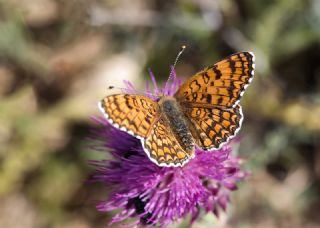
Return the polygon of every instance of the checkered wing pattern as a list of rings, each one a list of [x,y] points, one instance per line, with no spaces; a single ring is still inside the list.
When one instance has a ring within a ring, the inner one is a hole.
[[[146,138],[149,134],[151,130],[151,127],[158,117],[159,107],[158,103],[149,98],[145,96],[128,94],[119,94],[115,95],[111,95],[104,98],[99,104],[100,109],[104,114],[108,121],[114,126],[135,136],[139,138]]]
[[[209,107],[216,106],[228,108],[235,107],[238,103],[247,86],[252,80],[254,72],[254,54],[250,52],[241,52],[232,55],[217,63],[207,68],[193,76],[183,84],[175,94],[176,99],[183,105],[195,107]]]
[[[181,147],[172,132],[170,127],[168,123],[164,118],[160,118],[155,124],[152,129],[151,133],[144,143],[144,148],[149,157],[154,161],[160,166],[183,166],[189,159],[193,157],[193,154],[189,154],[184,150]]]
[[[193,108],[188,108],[186,112],[190,119],[194,127],[195,131],[193,132],[193,136],[198,146],[205,150],[213,150],[219,148],[236,134],[239,129],[240,129],[243,117],[241,107],[240,105],[236,105],[235,108],[230,109],[210,108],[201,108],[197,107]]]

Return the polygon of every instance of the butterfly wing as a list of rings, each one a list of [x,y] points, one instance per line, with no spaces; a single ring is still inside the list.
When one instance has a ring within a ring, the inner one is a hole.
[[[158,103],[149,98],[145,96],[129,94],[119,94],[115,95],[111,95],[106,97],[101,101],[99,103],[99,108],[104,114],[108,121],[114,126],[138,138],[143,139],[147,137],[151,131],[151,127],[158,117],[159,108]]]
[[[99,107],[109,122],[114,126],[133,135],[141,140],[145,152],[152,161],[160,166],[181,166],[187,162],[192,156],[183,150],[173,134],[168,123],[165,119],[160,117],[160,111],[158,103],[147,97],[139,95],[123,94],[119,94],[117,95],[111,95],[106,97],[99,103]]]
[[[149,136],[143,143],[145,151],[151,160],[160,166],[164,166],[168,167],[175,166],[182,166],[192,158],[195,154],[189,154],[184,150],[183,150],[178,142],[174,136],[168,123],[164,118],[160,118],[154,125]]]
[[[181,103],[186,106],[199,107],[209,107],[216,106],[229,108],[234,107],[238,104],[240,98],[248,85],[252,80],[254,72],[254,54],[250,52],[241,52],[232,55],[194,75],[183,84],[175,94],[175,98]]]
[[[203,108],[197,107],[191,108],[187,108],[186,112],[194,128],[192,133],[198,146],[205,150],[211,150],[218,149],[236,134],[239,129],[240,129],[243,118],[241,106],[237,104],[233,109],[210,108]]]

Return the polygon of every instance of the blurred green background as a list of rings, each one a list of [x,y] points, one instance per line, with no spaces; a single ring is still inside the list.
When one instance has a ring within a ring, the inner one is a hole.
[[[241,141],[239,152],[246,162],[245,168],[252,170],[252,177],[233,194],[228,216],[222,215],[219,221],[210,215],[197,222],[194,227],[232,227],[320,227],[320,22],[320,0],[272,0],[268,1],[246,0],[186,0],[182,1],[140,0],[133,1],[125,0],[9,0],[0,2],[0,227],[20,228],[49,227],[104,227],[110,216],[96,212],[95,205],[97,200],[106,198],[108,190],[100,184],[90,184],[84,183],[94,168],[88,165],[87,160],[104,158],[108,155],[91,151],[87,146],[91,142],[87,139],[94,124],[89,117],[93,115],[101,116],[96,105],[101,98],[110,92],[106,88],[110,85],[123,87],[122,79],[130,80],[142,91],[147,75],[147,68],[150,67],[161,82],[169,75],[169,67],[183,43],[188,46],[176,67],[179,77],[187,77],[233,52],[250,50],[256,54],[256,71],[254,80],[242,100],[245,119],[240,135]]]

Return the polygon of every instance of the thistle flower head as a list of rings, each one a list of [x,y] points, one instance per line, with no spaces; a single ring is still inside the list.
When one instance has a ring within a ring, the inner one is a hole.
[[[162,227],[191,214],[191,222],[196,221],[202,209],[205,213],[213,212],[217,217],[220,210],[226,210],[229,199],[230,192],[237,189],[237,182],[243,179],[248,174],[240,169],[240,159],[231,155],[232,147],[227,145],[213,152],[205,152],[196,148],[195,158],[182,167],[160,167],[149,160],[142,147],[140,140],[124,132],[112,127],[105,118],[94,118],[95,122],[102,127],[94,130],[93,136],[98,142],[96,149],[111,153],[111,159],[91,162],[96,166],[96,171],[91,180],[103,183],[112,190],[108,199],[97,204],[97,209],[102,212],[107,212],[120,209],[120,212],[113,217],[110,223],[121,222],[131,218],[136,218],[130,226],[139,224],[149,226],[156,224]],[[181,84],[173,70],[163,88],[159,88],[151,70],[150,75],[153,86],[153,93],[147,83],[146,94],[155,101],[162,95],[172,96]],[[135,88],[130,81],[125,81],[127,93],[135,92]]]

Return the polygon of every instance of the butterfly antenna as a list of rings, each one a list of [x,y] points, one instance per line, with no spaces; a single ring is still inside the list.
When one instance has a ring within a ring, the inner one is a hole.
[[[109,90],[117,89],[120,90],[125,93],[134,94],[144,95],[153,97],[154,95],[153,93],[149,91],[143,92],[137,90],[132,87],[128,88],[119,87],[111,85],[106,88]]]
[[[185,49],[186,47],[186,45],[182,45],[180,50],[176,57],[176,58],[174,62],[172,69],[170,73],[169,78],[171,78],[173,74],[173,72],[177,63],[179,59],[179,58]]]
[[[182,45],[180,50],[175,60],[173,67],[175,67],[176,64],[180,56],[186,48],[186,45]]]
[[[119,89],[120,90],[124,90],[125,88],[113,86],[114,85],[111,85],[107,87],[108,90]]]
[[[167,81],[165,86],[165,90],[166,92],[169,81],[171,81],[174,75],[175,67],[179,59],[179,58],[185,49],[186,47],[186,45],[182,45],[180,50],[176,57],[173,65],[172,65],[168,80]]]

